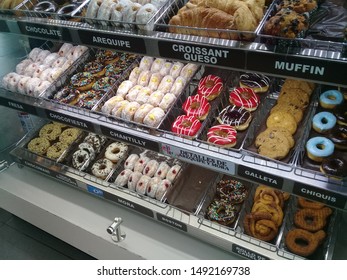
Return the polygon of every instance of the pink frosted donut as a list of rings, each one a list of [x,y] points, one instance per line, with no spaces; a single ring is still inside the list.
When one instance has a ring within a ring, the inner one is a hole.
[[[141,172],[135,171],[129,176],[127,184],[128,188],[129,189],[133,191],[137,190],[136,189],[137,184],[140,179],[143,175]]]
[[[230,92],[229,99],[230,103],[235,105],[238,107],[242,107],[249,111],[255,111],[258,106],[260,102],[259,98],[258,97],[254,91],[250,88],[243,88],[239,87]]]
[[[213,75],[209,74],[211,75],[204,76],[199,82],[197,90],[197,94],[204,96],[210,101],[215,99],[218,95],[219,96],[224,87],[223,82],[223,81],[219,76]]]

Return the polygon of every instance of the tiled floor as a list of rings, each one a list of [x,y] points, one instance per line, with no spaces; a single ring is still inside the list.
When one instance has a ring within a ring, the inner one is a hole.
[[[34,226],[0,208],[0,260],[90,260],[94,258],[62,241]]]

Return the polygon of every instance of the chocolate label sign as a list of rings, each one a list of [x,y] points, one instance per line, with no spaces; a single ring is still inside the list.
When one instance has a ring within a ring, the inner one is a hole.
[[[187,225],[175,219],[173,219],[169,217],[163,215],[159,213],[157,213],[157,219],[162,222],[166,224],[176,228],[185,232],[187,232]]]
[[[325,204],[338,208],[344,209],[347,207],[346,202],[347,202],[346,197],[342,196],[342,195],[325,190],[309,186],[306,185],[298,182],[297,181],[294,185],[293,192],[295,194],[306,198],[312,200],[324,203]]]
[[[249,179],[252,181],[269,186],[275,187],[276,188],[281,189],[283,185],[283,178],[254,169],[239,165],[238,167],[237,174],[242,177],[245,178]]]
[[[51,120],[63,123],[86,130],[93,132],[94,132],[94,128],[92,123],[87,121],[76,118],[64,114],[53,112],[55,111],[46,110],[46,114],[47,118],[51,119]]]
[[[112,138],[118,140],[134,145],[154,151],[159,152],[159,145],[157,142],[151,141],[138,137],[122,132],[111,129],[107,127],[101,126],[101,130],[103,134],[104,135]]]
[[[235,49],[231,49],[216,47],[200,45],[189,44],[181,43],[176,43],[163,41],[159,41],[158,45],[160,56],[174,59],[183,60],[194,63],[200,63],[212,65],[224,66],[228,67],[232,66],[238,68],[244,68],[245,60],[245,53]]]
[[[243,247],[236,244],[232,244],[232,252],[233,252],[245,258],[253,260],[270,260],[269,258]]]
[[[138,53],[145,54],[147,53],[146,50],[144,39],[140,38],[133,37],[121,36],[116,34],[100,33],[94,33],[89,31],[83,30],[79,30],[79,36],[82,43],[95,46],[107,48],[112,48],[112,49]]]
[[[51,39],[67,41],[71,41],[71,38],[69,30],[59,27],[33,23],[19,22],[18,21],[18,25],[20,29],[22,34],[29,35],[29,36],[40,37],[46,39]]]

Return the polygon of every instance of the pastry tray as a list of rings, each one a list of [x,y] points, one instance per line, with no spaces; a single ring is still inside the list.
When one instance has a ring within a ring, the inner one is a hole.
[[[294,147],[290,149],[289,153],[285,158],[281,160],[272,159],[258,154],[257,149],[255,146],[255,141],[258,134],[266,129],[266,120],[272,108],[276,103],[280,91],[281,85],[284,81],[280,80],[275,80],[273,84],[272,91],[273,92],[269,93],[263,101],[263,106],[258,110],[257,114],[254,119],[249,128],[241,149],[246,153],[253,155],[255,157],[267,159],[280,164],[281,165],[285,165],[290,168],[295,166],[297,163],[299,153],[302,144],[304,140],[307,123],[311,120],[313,112],[313,108],[312,104],[314,100],[315,101],[320,90],[319,86],[316,86],[316,88],[311,95],[309,104],[307,108],[305,109],[303,118],[297,127],[295,134],[293,135],[295,143]]]
[[[179,95],[177,96],[175,101],[169,106],[164,116],[157,126],[155,127],[148,126],[144,124],[133,121],[123,120],[122,118],[107,114],[101,111],[102,106],[111,98],[116,95],[118,88],[123,81],[127,80],[131,72],[135,67],[139,66],[140,59],[135,62],[129,68],[120,80],[116,82],[114,87],[112,91],[106,96],[101,101],[94,109],[93,111],[101,115],[106,116],[105,122],[115,123],[114,121],[122,123],[126,126],[143,131],[145,131],[153,134],[157,134],[159,129],[167,122],[167,120],[171,115],[171,111],[175,110],[176,104],[178,102],[191,90],[191,84],[194,84],[194,81],[200,79],[204,70],[204,67],[199,67],[194,74],[190,81],[188,80],[186,84]],[[173,63],[176,61],[165,60]]]
[[[343,7],[344,3],[343,0],[334,0],[318,1],[318,9],[310,14],[306,13],[309,21],[309,29],[299,38],[291,39],[277,36],[267,35],[264,32],[265,25],[268,19],[276,13],[278,5],[282,0],[275,0],[269,8],[268,12],[257,30],[257,35],[261,43],[264,43],[271,50],[281,52],[285,51],[296,52],[298,48],[302,48],[327,50],[339,53],[343,57],[347,57],[347,47],[346,32],[344,35],[344,30],[347,26],[347,11],[346,6]]]

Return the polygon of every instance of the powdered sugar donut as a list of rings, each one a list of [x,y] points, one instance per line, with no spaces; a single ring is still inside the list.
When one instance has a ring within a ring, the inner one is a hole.
[[[127,185],[128,181],[128,180],[130,176],[133,172],[129,169],[124,169],[124,170],[120,172],[116,178],[115,182],[114,180],[114,185],[117,187],[123,187]]]
[[[88,7],[86,13],[86,18],[92,19],[96,18],[97,14],[99,8],[102,3],[102,1],[96,0],[91,0],[88,5]],[[90,22],[89,20],[88,22]]]
[[[165,179],[167,174],[170,169],[170,166],[164,161],[160,163],[156,172],[154,176],[157,177],[159,177],[161,179]]]
[[[47,81],[41,81],[41,83],[36,86],[34,90],[34,95],[37,96],[38,96],[45,91],[51,86],[51,83]]]
[[[145,56],[141,59],[139,67],[142,71],[150,70],[153,62],[154,60],[154,58],[153,57]]]
[[[53,53],[49,54],[44,60],[43,63],[47,65],[52,66],[52,64],[56,59],[60,58],[59,54],[57,53]]]
[[[148,177],[153,177],[157,170],[159,166],[159,165],[158,161],[157,161],[153,159],[149,161],[144,168],[142,173],[145,175],[150,176]]]
[[[37,58],[39,54],[42,50],[42,49],[35,47],[37,48],[32,49],[28,55],[28,58],[32,60],[33,61],[35,61]]]
[[[111,114],[111,112],[116,104],[121,101],[124,100],[123,97],[119,96],[113,96],[105,102],[101,109],[102,112],[106,114]]]
[[[168,1],[166,0],[151,0],[150,3],[154,5],[157,9],[159,9]]]
[[[63,57],[58,57],[57,59],[52,62],[51,67],[56,68],[54,67],[58,67],[61,68],[67,60],[67,58]]]
[[[144,124],[151,127],[158,127],[158,126],[163,119],[165,115],[165,114],[164,110],[159,107],[155,107],[146,115],[143,121],[143,125]]]
[[[72,60],[75,61],[81,57],[84,53],[88,51],[88,47],[81,45],[79,45],[75,47],[73,51],[73,55]]]
[[[122,21],[128,23],[134,23],[136,18],[136,15],[138,11],[142,6],[142,5],[138,3],[133,3],[133,2],[128,5],[123,14]],[[124,24],[124,27],[126,28],[130,28],[133,26],[130,24]]]
[[[56,68],[52,68],[52,71],[51,69],[49,76],[48,74],[48,78],[47,81],[52,82],[56,81],[61,75],[62,75],[63,71],[61,68],[55,67]],[[60,84],[56,84],[59,86],[60,86]]]
[[[154,26],[154,21],[150,22],[150,21],[158,11],[157,7],[150,3],[147,3],[140,8],[136,14],[136,18],[135,20],[138,25],[139,29],[146,30],[153,30]]]
[[[120,118],[122,114],[123,109],[130,103],[128,100],[122,100],[115,104],[114,108],[112,109],[111,114],[116,117]]]
[[[176,97],[175,95],[171,93],[166,93],[168,94],[165,94],[161,101],[159,105],[159,107],[165,111],[165,112],[169,110],[168,109],[172,106],[176,99]]]
[[[113,1],[109,0],[104,0],[101,4],[98,10],[96,18],[99,20],[101,20],[101,24],[103,25],[107,25],[108,23],[103,20],[107,20],[106,21],[110,20],[111,16],[111,12],[113,8],[113,4],[114,6],[115,4]]]
[[[160,83],[163,77],[159,72],[154,72],[156,73],[152,73],[149,80],[148,86],[152,91],[156,91],[157,90]],[[151,65],[154,65],[155,61],[154,63]]]
[[[140,104],[134,101],[135,102],[129,102],[123,109],[121,114],[121,118],[128,121],[133,121],[134,115],[137,110],[140,106]]]
[[[138,67],[135,67],[131,72],[128,79],[134,84],[136,84],[138,80],[139,76],[142,71],[143,70]]]
[[[170,71],[172,67],[173,63],[169,62],[166,62],[162,65],[164,66],[160,69],[159,73],[163,76],[169,75]]]
[[[180,171],[181,170],[181,166],[177,164],[176,164],[172,166],[167,173],[166,178],[168,180],[172,182],[173,182],[176,177]]]
[[[148,183],[146,191],[146,195],[152,198],[155,198],[155,195],[159,185],[161,181],[162,180],[158,177],[152,177]]]
[[[182,68],[180,75],[188,80],[192,78],[197,70],[198,70],[199,66],[197,64],[189,63]]]
[[[46,82],[49,78],[51,72],[53,68],[49,67],[43,70],[38,78],[42,79],[40,80],[46,80]]]
[[[64,57],[65,56],[67,55],[70,49],[72,49],[73,45],[70,43],[64,43],[60,48],[58,52],[59,55]]]
[[[24,75],[24,72],[28,65],[34,62],[30,59],[25,59],[23,60],[19,63],[16,66],[16,73],[22,75]]]
[[[170,75],[175,79],[179,76],[181,71],[184,66],[184,64],[180,62],[175,62],[171,68],[170,71]]]
[[[137,84],[144,87],[148,85],[149,81],[150,78],[152,73],[151,74],[150,70],[143,70],[140,74],[138,78]]]
[[[137,162],[135,163],[134,167],[134,171],[137,171],[142,173],[143,170],[146,165],[150,160],[151,159],[146,156],[141,155]]]
[[[129,155],[124,164],[124,168],[127,169],[133,170],[136,162],[139,160],[139,155],[135,154],[130,154],[132,155]]]
[[[126,96],[130,89],[134,87],[134,83],[133,82],[129,80],[126,80],[122,82],[119,86],[116,92],[116,95],[121,96],[124,98]]]
[[[169,188],[171,187],[171,182],[169,180],[165,179],[158,184],[158,187],[156,191],[155,198],[160,201],[162,201],[164,196]]]
[[[26,92],[28,95],[35,96],[36,93],[37,95],[36,88],[41,82],[42,81],[38,78],[31,78],[31,79],[27,81],[26,86]]]
[[[143,86],[137,85],[135,85],[135,86],[131,88],[128,92],[128,93],[125,98],[129,101],[132,102],[136,100],[137,96],[139,93],[143,88]]]
[[[32,77],[39,78],[40,78],[40,77],[42,73],[45,69],[49,68],[49,66],[44,64],[42,64],[37,67],[32,75]]]
[[[127,184],[128,185],[128,189],[133,190],[131,191],[135,191],[136,189],[137,183],[138,183],[140,179],[143,175],[141,172],[135,171],[129,176]]]
[[[167,75],[163,77],[158,87],[158,90],[163,91],[161,92],[166,93],[170,92],[170,91],[175,80],[175,78],[174,77],[170,75]]]
[[[39,64],[34,62],[35,63],[30,63],[26,68],[24,71],[24,75],[26,76],[33,77],[33,75],[38,67],[39,67]]]
[[[147,101],[147,102],[155,107],[158,107],[161,101],[165,94],[163,92],[156,90],[158,91],[154,91],[149,97]]]
[[[142,123],[144,118],[148,113],[148,112],[154,108],[152,105],[148,104],[145,103],[140,106],[135,113],[134,118],[134,122],[141,123]]]
[[[147,87],[143,87],[137,95],[136,98],[136,102],[137,102],[142,105],[142,104],[147,103],[147,99],[148,101],[150,94],[151,96],[152,91],[151,89]]]
[[[175,94],[173,95],[177,96],[182,93],[182,92],[184,88],[187,83],[187,82],[186,78],[182,77],[183,76],[178,76],[173,84],[172,89],[171,87],[170,93]]]
[[[151,71],[151,72],[155,73],[160,71],[164,66],[166,62],[166,60],[161,58],[155,58],[153,62],[150,69]]]
[[[147,186],[151,178],[150,177],[146,175],[142,175],[137,183],[136,188],[136,192],[142,195],[144,195],[146,194]]]
[[[26,83],[32,78],[28,76],[24,76],[22,77],[21,77],[17,84],[17,92],[22,94],[26,94]]]
[[[17,88],[17,85],[20,80],[23,76],[18,74],[14,72],[11,72],[7,74],[3,77],[3,83],[5,88],[11,91],[16,92]]]
[[[61,66],[61,68],[64,72],[65,71],[73,65],[74,61],[70,59],[66,59],[65,63]]]

